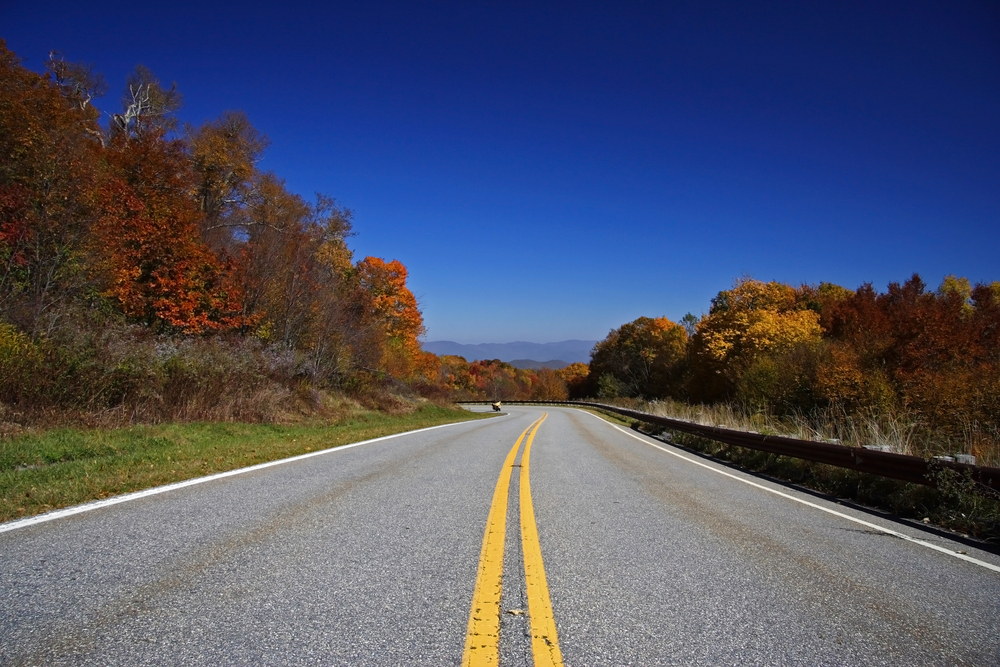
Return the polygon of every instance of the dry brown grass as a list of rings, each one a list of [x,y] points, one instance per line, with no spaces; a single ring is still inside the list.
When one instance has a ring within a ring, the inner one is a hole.
[[[962,439],[948,438],[923,426],[918,415],[903,413],[881,413],[873,410],[851,415],[836,407],[815,410],[810,413],[779,417],[765,412],[749,410],[734,404],[692,405],[669,400],[645,401],[630,399],[613,399],[608,401],[652,414],[708,425],[764,434],[779,435],[805,440],[835,442],[850,446],[877,448],[896,453],[925,457],[973,454],[979,465],[1000,466],[1000,437],[977,424],[968,426]]]

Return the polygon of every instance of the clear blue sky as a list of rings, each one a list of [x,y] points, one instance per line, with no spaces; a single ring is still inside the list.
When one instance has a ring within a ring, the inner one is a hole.
[[[166,83],[176,81],[186,100],[180,119],[197,124],[239,108],[273,141],[262,164],[307,198],[319,190],[355,212],[355,256],[375,255],[404,262],[423,310],[429,338],[472,343],[603,338],[609,330],[642,315],[678,318],[707,310],[711,298],[741,275],[796,284],[829,281],[853,288],[870,280],[879,290],[918,271],[932,288],[949,272],[977,281],[1000,280],[1000,12],[996,2],[830,2],[826,3],[666,2],[582,3],[188,2],[0,2],[0,34],[28,67],[39,71],[51,48],[104,72],[112,90],[98,105],[114,112],[128,71],[141,62]]]

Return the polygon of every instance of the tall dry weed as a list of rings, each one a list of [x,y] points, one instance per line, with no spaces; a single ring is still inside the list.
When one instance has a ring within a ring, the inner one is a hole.
[[[995,428],[975,422],[968,423],[961,438],[950,436],[923,424],[917,414],[902,412],[882,412],[871,409],[852,414],[837,406],[816,409],[809,412],[778,416],[736,404],[692,405],[671,400],[645,401],[633,399],[607,401],[649,413],[699,424],[772,435],[778,435],[805,440],[834,442],[856,447],[865,447],[926,458],[937,456],[974,455],[979,465],[1000,466],[1000,436]]]

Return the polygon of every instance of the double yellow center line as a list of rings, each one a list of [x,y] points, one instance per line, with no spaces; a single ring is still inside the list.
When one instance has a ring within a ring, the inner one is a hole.
[[[530,451],[534,437],[548,413],[543,413],[542,417],[523,431],[505,459],[494,493],[485,531],[463,655],[463,666],[497,665],[499,661],[499,631],[500,627],[503,560],[510,478],[517,453],[526,436],[527,440],[521,462],[519,502],[522,544],[534,663],[536,667],[563,666],[542,559],[530,490],[529,475]]]

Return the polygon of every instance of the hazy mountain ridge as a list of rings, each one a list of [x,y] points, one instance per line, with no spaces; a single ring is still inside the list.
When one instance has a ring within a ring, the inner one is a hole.
[[[496,359],[507,362],[518,361],[536,361],[543,364],[544,360],[562,361],[567,364],[577,362],[589,363],[591,350],[598,341],[592,340],[567,340],[553,343],[536,343],[521,341],[506,343],[462,344],[451,341],[430,341],[422,343],[422,348],[426,351],[439,355],[455,355],[464,357],[467,361]]]
[[[557,370],[567,367],[570,363],[560,360],[539,361],[528,359],[516,359],[509,362],[513,367],[520,369],[528,369],[535,370],[543,368],[547,368]]]

